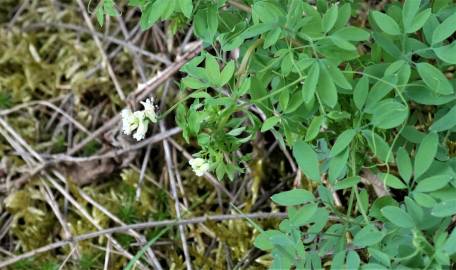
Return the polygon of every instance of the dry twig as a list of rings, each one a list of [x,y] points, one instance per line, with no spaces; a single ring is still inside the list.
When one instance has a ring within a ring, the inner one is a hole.
[[[176,182],[174,174],[173,169],[174,168],[171,156],[170,148],[167,140],[163,140],[163,146],[165,154],[165,159],[167,166],[168,177],[170,183],[172,195],[175,202],[175,206],[176,216],[179,221],[181,218],[180,208],[178,195],[177,193]],[[183,225],[178,225],[183,248],[185,259],[187,269],[190,270],[192,269],[188,247],[186,240],[186,237]],[[160,131],[165,133],[166,129],[163,122],[160,122]]]

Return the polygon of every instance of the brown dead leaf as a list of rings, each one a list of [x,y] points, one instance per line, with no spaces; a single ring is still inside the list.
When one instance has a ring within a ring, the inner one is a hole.
[[[86,161],[75,163],[64,163],[60,164],[58,169],[63,172],[67,179],[71,179],[75,184],[80,185],[84,185],[92,183],[101,179],[109,175],[113,172],[116,167],[112,159],[102,159],[104,160]]]

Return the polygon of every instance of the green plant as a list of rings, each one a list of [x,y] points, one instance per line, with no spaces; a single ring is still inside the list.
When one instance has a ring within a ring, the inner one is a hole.
[[[309,184],[308,190],[300,188],[275,195],[271,198],[276,204],[287,207],[288,217],[280,225],[279,230],[262,231],[254,244],[259,248],[269,252],[274,258],[271,269],[318,269],[329,266],[333,269],[387,269],[448,269],[455,266],[456,252],[456,231],[453,217],[456,213],[456,160],[455,156],[456,102],[454,72],[456,44],[453,40],[456,29],[456,5],[450,1],[409,0],[387,4],[383,10],[372,10],[364,14],[359,1],[332,1],[318,0],[314,6],[302,0],[201,1],[131,0],[129,4],[142,10],[141,27],[146,30],[159,20],[184,21],[193,25],[195,35],[204,42],[205,50],[180,70],[187,75],[180,84],[183,93],[190,92],[176,107],[176,121],[182,129],[185,141],[195,140],[201,149],[195,156],[204,167],[194,169],[199,174],[213,170],[219,179],[233,179],[246,169],[244,164],[250,157],[243,147],[255,139],[258,133],[272,133],[282,149],[291,148],[295,159]],[[112,1],[105,0],[97,7],[97,18],[102,22],[103,14],[114,15]],[[240,56],[229,60],[227,52]]]
[[[102,259],[102,255],[101,253],[95,254],[91,254],[85,253],[83,254],[82,254],[79,260],[79,265],[80,269],[85,270],[98,269],[102,267],[102,263],[100,260]]]
[[[41,270],[55,270],[59,269],[59,264],[54,261],[48,261],[44,263],[43,264],[40,269]]]

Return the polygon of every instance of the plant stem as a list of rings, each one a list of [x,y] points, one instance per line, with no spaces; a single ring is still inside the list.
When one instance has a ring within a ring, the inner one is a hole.
[[[241,10],[246,12],[251,13],[252,11],[251,7],[244,4],[236,1],[234,0],[229,0],[228,3],[234,7],[235,7]]]

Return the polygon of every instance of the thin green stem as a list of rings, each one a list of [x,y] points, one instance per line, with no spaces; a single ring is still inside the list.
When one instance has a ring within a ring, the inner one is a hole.
[[[270,93],[260,98],[252,100],[252,103],[255,103],[260,102],[271,97],[276,95],[287,89],[292,86],[296,84],[305,79],[305,77],[301,77],[296,80],[292,82],[291,83],[273,91]]]
[[[234,0],[229,0],[228,3],[234,7],[238,8],[240,10],[247,12],[247,13],[251,13],[252,11],[251,7],[243,4]]]
[[[163,119],[170,113],[180,104],[186,101],[194,96],[194,94],[205,91],[202,89],[200,89],[196,91],[185,97],[177,102],[166,111],[158,117],[157,116],[157,120],[161,120]]]
[[[407,102],[402,94],[399,90],[398,87],[398,85],[393,84],[376,76],[366,73],[358,71],[344,70],[343,73],[357,74],[365,76],[376,80],[386,84],[393,87],[398,95],[401,99],[405,106],[409,107]],[[408,84],[404,84],[403,86],[408,86]]]

